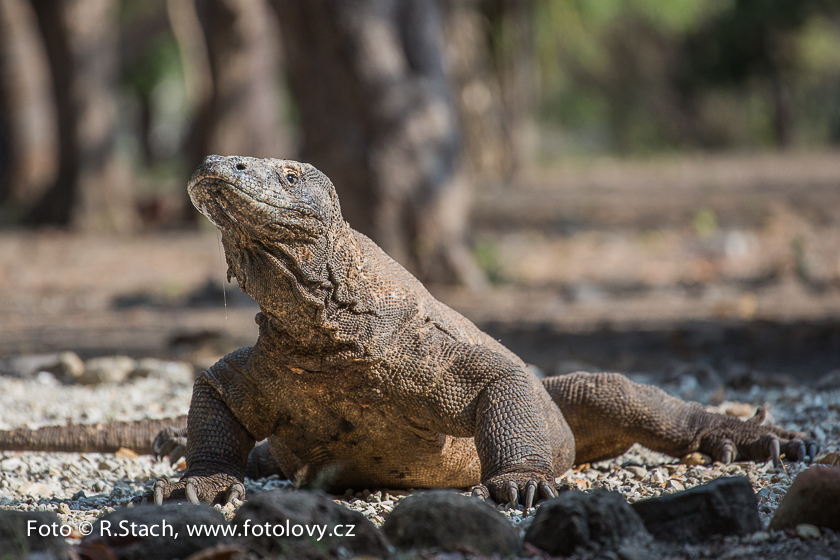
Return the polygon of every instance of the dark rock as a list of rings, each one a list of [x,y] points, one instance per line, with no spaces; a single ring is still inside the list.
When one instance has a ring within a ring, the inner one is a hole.
[[[457,552],[481,556],[511,556],[519,553],[523,544],[518,532],[506,518],[482,500],[465,496],[453,491],[437,490],[413,495],[399,501],[384,523],[382,530],[393,545],[400,550],[434,549],[441,552]]]
[[[759,531],[762,527],[758,512],[758,502],[750,482],[746,477],[728,477],[714,480],[708,483],[685,491],[633,503],[632,507],[639,515],[648,531],[658,540],[681,542],[698,542],[714,535],[745,535]]]
[[[598,490],[590,493],[567,492],[541,506],[525,535],[525,541],[550,554],[567,556],[579,549],[597,552],[624,550],[628,552],[646,544],[652,540],[639,517],[619,493],[602,490]]]
[[[121,560],[167,560],[173,558],[184,558],[196,552],[223,542],[225,538],[220,534],[216,536],[189,536],[186,525],[208,527],[225,525],[224,515],[209,506],[184,503],[180,504],[171,503],[160,506],[149,505],[118,509],[95,521],[92,533],[82,539],[81,549],[102,554],[105,550],[112,556],[101,556],[91,553],[91,557],[115,557]]]
[[[51,512],[27,512],[0,510],[0,558],[14,560],[27,558],[32,552],[42,554],[44,558],[68,559],[71,553],[62,532],[62,525],[57,515]],[[65,526],[65,534],[69,534],[69,527]]]
[[[239,509],[232,523],[243,537],[235,542],[261,555],[273,558],[283,556],[298,558],[333,558],[337,556],[370,556],[380,558],[390,557],[387,543],[381,533],[364,515],[337,504],[320,492],[274,490],[254,495]]]
[[[840,531],[840,468],[834,467],[814,466],[802,472],[797,476],[779,505],[768,528],[778,530],[795,527],[800,524],[809,524],[819,527]]]

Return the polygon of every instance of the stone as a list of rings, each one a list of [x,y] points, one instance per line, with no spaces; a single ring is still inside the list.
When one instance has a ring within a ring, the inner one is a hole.
[[[682,457],[680,462],[688,466],[705,466],[710,465],[713,461],[711,457],[707,455],[697,452],[693,452]]]
[[[187,362],[177,361],[167,361],[150,358],[145,358],[137,361],[135,367],[128,378],[146,377],[163,380],[182,385],[192,385],[194,381],[195,373],[193,366]]]
[[[630,551],[649,544],[652,539],[639,517],[619,493],[599,490],[590,493],[567,492],[541,505],[526,533],[524,541],[553,556],[567,556],[581,551],[602,552],[622,550]]]
[[[813,525],[809,524],[798,524],[795,529],[794,532],[796,536],[802,539],[817,539],[821,537],[821,532],[819,528]]]
[[[840,531],[840,467],[830,467],[817,465],[801,472],[794,480],[778,507],[775,514],[769,524],[769,528],[775,530],[792,529],[801,524],[808,524]]]
[[[0,509],[0,558],[8,558],[12,559],[33,557],[40,554],[42,558],[52,558],[63,560],[70,558],[70,550],[63,533],[69,534],[70,527],[62,525],[57,515],[51,512],[29,512],[11,511]]]
[[[323,558],[366,556],[389,558],[390,554],[386,541],[381,532],[362,514],[336,504],[323,492],[271,490],[251,496],[237,512],[232,522],[242,536],[236,543],[264,557]]]
[[[636,502],[631,506],[639,515],[648,531],[658,540],[689,543],[702,541],[714,535],[746,535],[758,531],[762,528],[758,510],[758,501],[748,477],[737,476],[717,479],[705,484],[680,492]]]
[[[816,463],[823,465],[831,466],[840,465],[840,452],[832,452],[824,455],[820,457],[816,460]]]
[[[83,374],[85,366],[79,356],[73,352],[67,351],[58,353],[40,354],[19,356],[12,358],[0,360],[0,374],[25,379],[34,378],[38,373],[46,371],[54,375],[57,379],[67,382],[72,382]]]
[[[401,551],[422,550],[434,550],[440,552],[457,552],[477,556],[513,556],[519,554],[523,544],[515,527],[493,507],[479,499],[462,495],[454,491],[434,490],[412,495],[399,501],[384,523],[382,530],[393,546]]]
[[[743,418],[747,418],[753,416],[755,412],[755,407],[749,403],[739,402],[732,402],[725,410],[725,415]]]
[[[48,487],[41,483],[36,482],[32,482],[24,485],[19,488],[18,491],[23,494],[34,496],[49,496],[51,493]]]
[[[625,468],[628,472],[632,473],[635,478],[639,480],[643,480],[647,476],[648,472],[646,468],[639,466],[629,466]]]
[[[114,454],[114,457],[118,459],[136,459],[140,456],[135,451],[124,447],[120,447]]]
[[[80,547],[81,556],[95,558],[118,558],[122,560],[167,560],[173,558],[186,558],[192,554],[223,542],[223,536],[192,536],[188,534],[187,525],[209,527],[226,525],[223,514],[209,506],[184,503],[167,503],[161,506],[147,505],[118,509],[107,514],[95,522],[91,533],[83,538]]]
[[[126,380],[129,375],[136,367],[136,363],[134,359],[126,356],[106,356],[89,359],[85,364],[85,372],[76,380],[82,384],[120,383]]]

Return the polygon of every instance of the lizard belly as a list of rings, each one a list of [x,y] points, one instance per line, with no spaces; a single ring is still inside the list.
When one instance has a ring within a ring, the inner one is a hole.
[[[287,477],[309,482],[322,473],[322,479],[335,489],[373,487],[409,488],[414,487],[466,487],[480,483],[480,466],[473,438],[456,437],[414,427],[403,419],[398,421],[380,407],[365,407],[347,406],[337,421],[335,411],[324,407],[317,411],[309,407],[306,422],[292,421],[281,425],[270,439],[271,450]],[[307,425],[320,426],[320,429],[307,429]]]

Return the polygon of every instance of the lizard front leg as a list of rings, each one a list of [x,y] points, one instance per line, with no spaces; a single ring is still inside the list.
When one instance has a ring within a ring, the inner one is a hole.
[[[442,416],[465,428],[474,439],[481,467],[481,484],[473,491],[476,495],[515,505],[520,501],[529,509],[537,499],[555,497],[555,465],[571,464],[572,445],[549,431],[561,431],[555,424],[563,421],[559,411],[539,383],[522,367],[500,354],[481,346],[456,345],[448,350],[452,361],[430,400],[443,411]],[[571,440],[571,434],[564,422],[563,427]],[[464,408],[455,408],[460,403]]]
[[[186,457],[187,470],[177,483],[162,478],[155,485],[153,493],[155,503],[159,505],[166,499],[185,498],[191,502],[225,503],[237,498],[244,498],[245,494],[243,483],[248,456],[255,443],[255,439],[234,415],[216,390],[200,376],[194,386],[188,418]]]
[[[532,506],[536,498],[550,498],[556,496],[552,451],[543,416],[534,405],[534,396],[526,375],[515,370],[488,384],[478,398],[475,442],[482,469],[482,485],[496,501],[509,503],[515,506],[521,498],[526,509]],[[475,494],[482,495],[483,491],[480,487]]]

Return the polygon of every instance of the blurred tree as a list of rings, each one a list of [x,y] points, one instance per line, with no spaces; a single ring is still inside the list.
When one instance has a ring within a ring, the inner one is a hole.
[[[504,101],[499,76],[491,47],[494,27],[483,8],[487,0],[444,0],[442,4],[444,19],[444,40],[446,69],[454,90],[463,133],[464,154],[471,178],[482,183],[504,180],[510,178],[520,163],[520,151],[515,148],[511,129],[515,127],[515,120]]]
[[[191,139],[190,158],[195,166],[208,154],[246,154],[256,157],[282,157],[290,152],[289,138],[283,138],[280,116],[281,107],[279,89],[280,74],[278,54],[280,45],[277,23],[267,3],[262,0],[197,0],[197,11],[206,42],[210,74],[211,91],[198,110]]]
[[[280,19],[287,60],[289,83],[299,108],[303,140],[303,159],[312,162],[333,179],[341,197],[345,216],[352,226],[372,237],[382,248],[424,280],[477,285],[483,280],[463,240],[467,211],[467,186],[461,166],[461,141],[457,111],[443,61],[443,21],[436,2],[425,0],[272,0]]]
[[[180,68],[180,61],[175,41],[170,27],[166,3],[161,0],[120,0],[120,68],[121,82],[136,98],[138,105],[138,121],[137,132],[143,164],[148,168],[153,166],[159,162],[161,152],[154,137],[153,128],[157,117],[154,99],[156,90],[167,77],[173,73],[172,67]]]
[[[207,154],[245,154],[256,157],[289,157],[292,141],[281,115],[283,108],[279,65],[280,43],[276,18],[265,0],[166,0],[169,20],[178,44],[183,65],[192,122],[186,142],[187,166],[193,170]],[[194,221],[198,216],[185,196],[185,220]]]
[[[3,0],[0,4],[0,119],[6,152],[0,163],[0,205],[3,209],[3,222],[16,221],[42,194],[55,177],[57,151],[55,113],[47,61],[34,13],[27,0]]]
[[[117,0],[30,0],[38,19],[51,68],[58,117],[59,163],[57,180],[30,212],[28,218],[30,222],[71,225],[80,229],[107,231],[129,231],[137,225],[137,219],[127,174],[123,174],[115,156],[115,142],[117,115],[115,88],[117,77]]]
[[[502,95],[502,110],[510,136],[513,160],[516,166],[532,162],[537,140],[535,112],[539,96],[539,83],[535,52],[535,0],[481,0],[481,9],[488,22],[489,51],[492,56]]]

